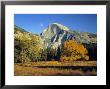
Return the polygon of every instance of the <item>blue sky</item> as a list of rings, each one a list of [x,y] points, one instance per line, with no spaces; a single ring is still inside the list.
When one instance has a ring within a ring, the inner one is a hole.
[[[95,14],[15,14],[14,17],[14,24],[24,29],[29,32],[34,33],[41,34],[39,33],[43,32],[44,29],[47,28],[48,24],[55,23],[59,23],[66,26],[72,30],[76,30],[80,31],[85,32],[97,33],[97,15]]]

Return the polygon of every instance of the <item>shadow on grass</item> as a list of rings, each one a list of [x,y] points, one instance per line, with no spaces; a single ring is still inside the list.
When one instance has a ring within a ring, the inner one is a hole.
[[[90,70],[88,71],[96,70],[97,72],[97,67],[95,66],[33,66],[33,68],[49,68],[62,69],[68,69],[77,70],[78,69],[83,71],[87,71]]]

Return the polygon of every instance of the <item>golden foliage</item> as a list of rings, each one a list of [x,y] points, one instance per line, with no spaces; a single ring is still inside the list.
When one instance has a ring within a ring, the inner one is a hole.
[[[89,56],[87,56],[88,51],[87,50],[83,45],[79,43],[74,40],[67,40],[69,41],[65,41],[63,47],[62,54],[60,60],[63,61],[70,61],[82,59],[87,60],[89,60]]]

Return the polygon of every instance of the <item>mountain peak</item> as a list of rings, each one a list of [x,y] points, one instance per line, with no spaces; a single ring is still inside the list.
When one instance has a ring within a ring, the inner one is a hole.
[[[44,41],[44,45],[45,43],[46,47],[51,46],[52,48],[56,48],[60,45],[65,41],[69,39],[74,39],[74,36],[69,33],[70,29],[69,31],[69,28],[59,23],[51,23],[51,25],[50,23],[46,29],[44,29],[44,31],[39,35],[41,35]]]
[[[59,23],[55,23],[57,22],[51,24],[48,26],[57,26],[58,27],[62,30],[68,31],[69,29],[69,28]]]

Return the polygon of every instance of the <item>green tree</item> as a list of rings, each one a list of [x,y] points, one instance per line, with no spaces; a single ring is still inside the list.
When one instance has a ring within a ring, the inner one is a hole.
[[[41,54],[42,46],[40,42],[41,42],[41,38],[38,36],[31,34],[29,34],[25,32],[21,32],[18,30],[13,30],[15,31],[14,34],[14,60],[15,64],[17,62],[23,62],[23,63],[27,61],[25,60],[30,61],[39,61],[41,58]]]

